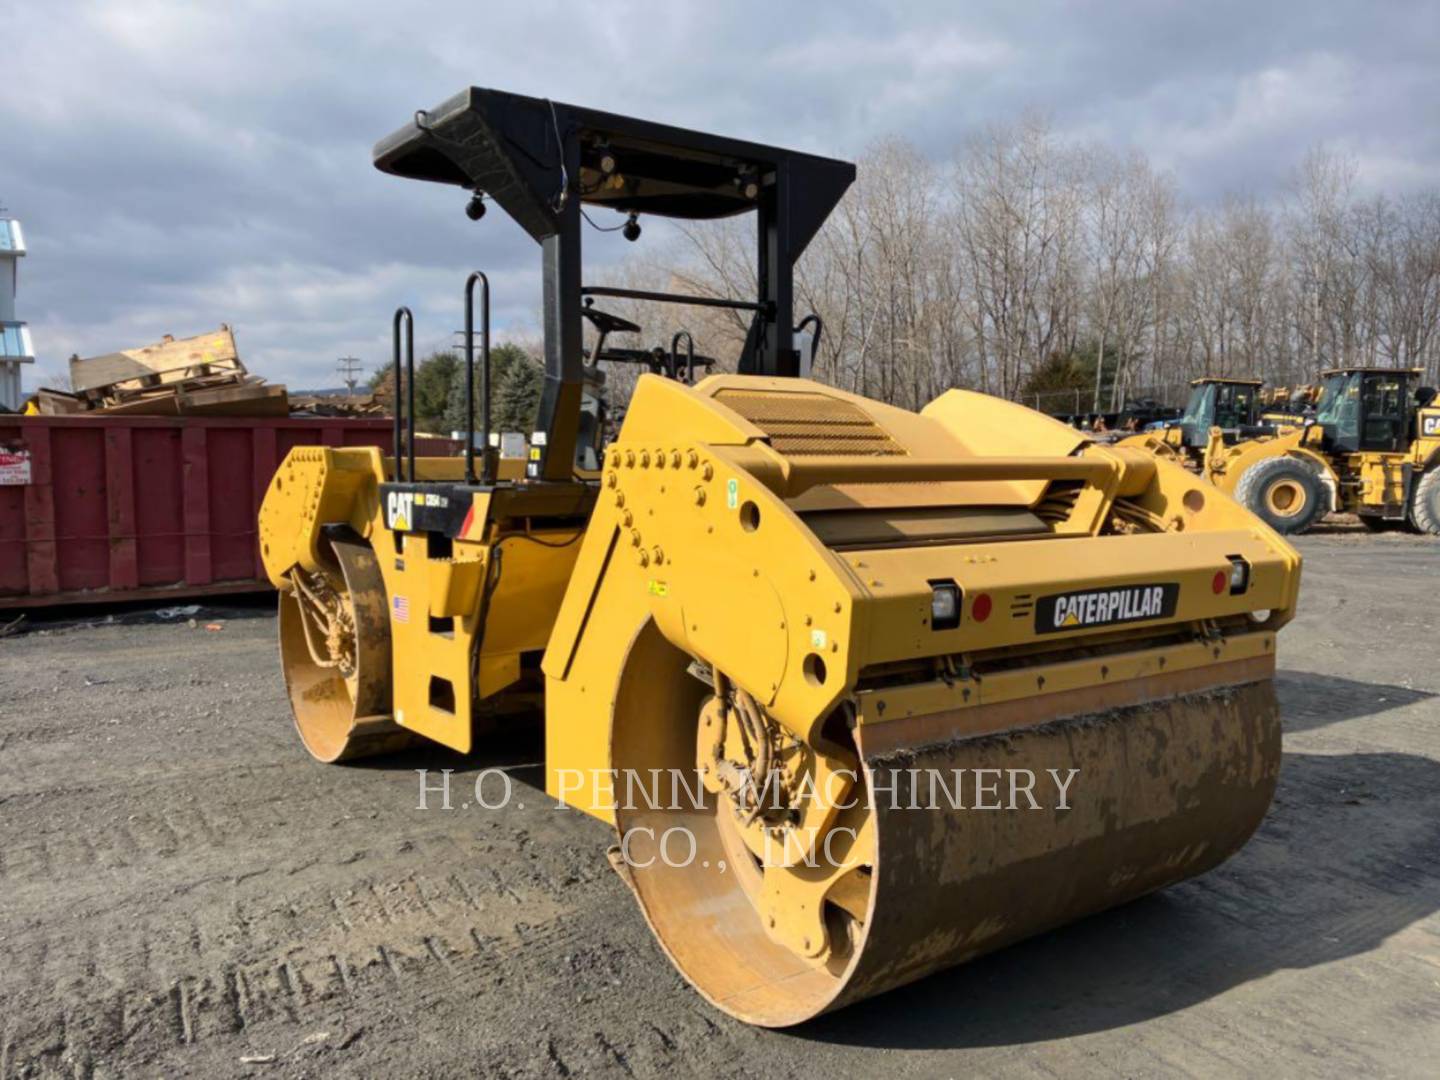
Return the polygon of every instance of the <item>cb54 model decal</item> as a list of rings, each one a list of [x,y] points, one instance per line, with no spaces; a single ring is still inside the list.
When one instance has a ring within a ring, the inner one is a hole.
[[[447,496],[431,492],[390,489],[385,494],[385,519],[387,527],[396,531],[422,530],[434,526],[433,520],[430,526],[417,522],[417,516],[422,519],[435,517],[429,511],[443,511],[449,508],[450,500]]]
[[[1045,596],[1038,600],[1035,610],[1035,631],[1039,634],[1113,625],[1172,617],[1176,611],[1179,593],[1179,583],[1157,583],[1124,586],[1104,589],[1083,590]]]

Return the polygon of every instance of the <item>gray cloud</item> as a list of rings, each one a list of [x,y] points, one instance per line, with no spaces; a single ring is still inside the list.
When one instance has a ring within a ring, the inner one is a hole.
[[[254,370],[296,386],[333,384],[334,357],[351,352],[373,366],[385,359],[389,312],[402,301],[416,309],[421,345],[441,344],[459,323],[458,290],[471,265],[492,272],[500,324],[524,331],[535,324],[538,258],[531,242],[497,214],[475,227],[464,218],[462,193],[383,177],[369,166],[370,145],[413,113],[474,82],[845,156],[882,134],[901,133],[942,159],[975,127],[1039,106],[1072,135],[1138,147],[1177,175],[1188,198],[1204,203],[1228,189],[1273,194],[1309,144],[1325,140],[1356,155],[1363,184],[1390,191],[1440,183],[1440,78],[1434,63],[1440,20],[1435,3],[1276,2],[966,3],[780,5],[742,0],[723,5],[678,3],[381,4],[368,1],[208,5],[170,2],[4,4],[6,63],[0,82],[0,196],[25,223],[32,252],[22,270],[21,308],[32,324],[42,372],[59,370],[69,352],[93,353],[230,321]],[[621,258],[624,242],[589,233],[591,265]]]

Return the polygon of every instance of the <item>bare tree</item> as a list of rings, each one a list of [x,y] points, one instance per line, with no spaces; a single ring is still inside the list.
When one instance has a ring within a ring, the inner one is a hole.
[[[943,167],[900,138],[881,139],[861,155],[858,180],[814,240],[796,272],[797,313],[816,311],[826,326],[812,375],[844,388],[916,409],[950,386],[966,385],[1013,398],[1029,380],[1096,357],[1085,395],[1092,408],[1118,409],[1132,392],[1147,390],[1178,400],[1184,381],[1199,375],[1255,375],[1288,385],[1334,363],[1379,362],[1421,366],[1440,382],[1440,192],[1357,199],[1355,163],[1320,147],[1307,154],[1281,203],[1234,194],[1193,213],[1181,207],[1173,177],[1156,173],[1142,154],[1067,144],[1034,114],[974,134]],[[752,295],[756,284],[750,221],[734,219],[683,228],[680,240],[647,261],[632,260],[618,276],[633,287],[687,291],[709,296]],[[711,354],[731,364],[745,338],[749,317],[734,310],[608,303],[638,317],[658,344],[683,326]]]
[[[1298,315],[1296,329],[1307,354],[1310,368],[1317,371],[1329,363],[1344,363],[1343,344],[1337,340],[1337,313],[1348,306],[1344,294],[1348,289],[1347,254],[1347,223],[1356,169],[1353,160],[1317,146],[1306,154],[1291,182],[1287,237],[1292,264]]]
[[[1018,391],[1026,371],[1042,362],[1063,334],[1075,304],[1067,289],[1072,282],[1079,224],[1078,172],[1074,152],[1058,143],[1044,119],[1032,114],[1013,127],[991,127],[965,144],[955,168],[955,239],[971,301],[967,308],[976,347],[980,388],[1010,397]]]
[[[1148,376],[1154,384],[1173,377],[1170,334],[1184,226],[1173,176],[1148,171],[1140,195],[1140,270],[1146,295],[1145,315],[1150,329],[1149,364]]]
[[[1366,252],[1367,268],[1373,287],[1376,349],[1388,364],[1422,367],[1432,384],[1440,380],[1440,349],[1436,349],[1440,315],[1440,193],[1428,192],[1403,198],[1397,204],[1378,197],[1366,212],[1370,222]]]

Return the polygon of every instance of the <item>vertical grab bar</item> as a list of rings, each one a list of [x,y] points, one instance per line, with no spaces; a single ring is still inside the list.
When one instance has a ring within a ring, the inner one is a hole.
[[[685,383],[693,386],[694,364],[694,345],[693,338],[687,330],[680,330],[672,338],[670,357],[670,373],[672,378],[678,379],[679,375],[678,354],[678,346],[681,338],[684,338],[687,346],[687,361]]]
[[[396,310],[393,321],[394,415],[393,428],[395,481],[406,480],[405,460],[402,455],[408,447],[410,481],[414,479],[414,315],[408,307],[402,306]],[[402,322],[405,326],[404,377],[402,382],[402,363],[401,330]],[[408,401],[407,424],[402,427],[402,405]],[[402,398],[402,393],[408,394],[408,398]]]
[[[810,368],[809,377],[814,379],[814,365],[819,351],[820,343],[823,332],[823,322],[818,314],[812,312],[803,319],[794,328],[793,333],[800,333],[812,324],[814,328],[811,339],[810,358]]]
[[[482,454],[482,478],[484,483],[493,484],[494,478],[489,443],[491,417],[490,297],[488,277],[482,272],[474,271],[468,277],[465,288],[465,376],[466,380],[465,407],[467,427],[467,441],[465,455],[465,477],[468,484],[475,485],[477,481],[474,464],[475,420],[474,385],[474,287],[478,280],[481,286],[482,354],[483,383],[481,436]]]

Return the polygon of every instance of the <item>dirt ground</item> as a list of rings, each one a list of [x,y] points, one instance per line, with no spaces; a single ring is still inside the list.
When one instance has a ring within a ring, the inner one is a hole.
[[[752,1030],[708,1008],[670,967],[604,856],[606,828],[541,796],[538,738],[467,760],[437,751],[348,769],[312,764],[292,735],[268,605],[205,610],[194,625],[129,616],[107,626],[37,621],[0,643],[0,1075],[406,1074],[512,1076],[953,1076],[977,1074],[1436,1075],[1440,1045],[1440,543],[1340,528],[1300,541],[1307,560],[1300,618],[1281,635],[1286,756],[1277,801],[1258,835],[1238,856],[1210,875],[788,1032]],[[511,767],[519,796],[505,812],[418,810],[417,768],[457,768],[456,782],[497,761]]]

